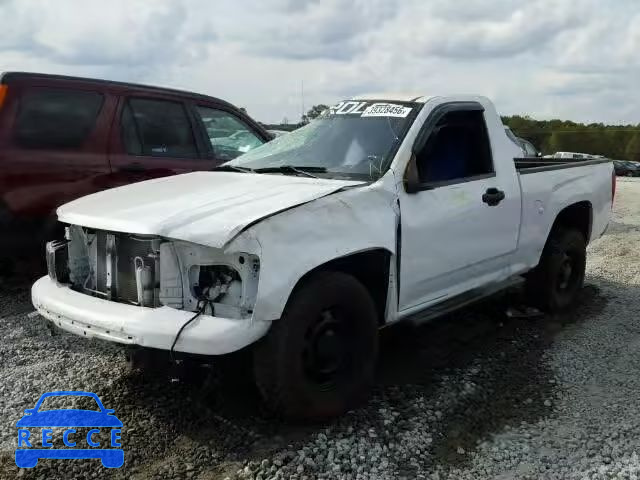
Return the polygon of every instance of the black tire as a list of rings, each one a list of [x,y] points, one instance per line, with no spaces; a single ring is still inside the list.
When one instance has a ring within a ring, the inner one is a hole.
[[[582,233],[574,229],[557,228],[553,231],[543,251],[540,263],[528,276],[525,289],[529,303],[549,313],[564,312],[571,308],[575,303],[584,283],[586,260],[586,241]]]
[[[357,405],[366,398],[373,384],[378,350],[378,324],[375,306],[366,288],[352,276],[338,272],[319,272],[310,278],[293,293],[280,320],[274,321],[268,333],[253,349],[254,371],[257,387],[269,409],[278,414],[293,419],[322,420],[337,416]]]

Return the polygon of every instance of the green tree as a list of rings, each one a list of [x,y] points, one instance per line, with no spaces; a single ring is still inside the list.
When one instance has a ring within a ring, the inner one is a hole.
[[[550,154],[559,151],[563,151],[564,142],[563,141],[563,136],[561,132],[553,132],[548,138],[546,143],[542,151]]]
[[[625,153],[628,160],[636,161],[640,161],[640,132],[636,132],[627,145]]]
[[[550,120],[535,120],[528,116],[515,115],[502,118],[504,124],[510,127],[515,134],[530,141],[545,154],[549,154],[559,151],[569,151],[603,155],[612,159],[623,159],[629,157],[638,158],[637,137],[640,133],[640,125],[606,125],[602,123],[592,123],[587,125],[570,121],[556,119]]]
[[[327,105],[323,104],[317,104],[319,105],[315,105],[307,112],[306,117],[309,121],[314,119],[318,117],[322,112],[329,108]]]

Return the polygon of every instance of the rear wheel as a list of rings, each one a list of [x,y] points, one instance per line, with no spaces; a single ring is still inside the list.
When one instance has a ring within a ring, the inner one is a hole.
[[[584,283],[586,260],[586,241],[582,233],[574,229],[559,228],[553,231],[543,251],[539,265],[529,274],[526,284],[526,291],[528,300],[539,308],[549,312],[562,312],[573,306]]]
[[[291,418],[324,419],[339,415],[356,405],[366,397],[373,383],[378,347],[378,325],[375,306],[366,288],[352,276],[338,272],[320,272],[312,277],[294,292],[281,319],[274,322],[265,338],[258,343],[254,350],[254,370],[258,388],[268,406],[275,412]]]

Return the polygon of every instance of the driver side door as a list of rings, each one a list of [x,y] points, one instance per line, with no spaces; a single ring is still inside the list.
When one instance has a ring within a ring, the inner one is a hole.
[[[484,108],[477,102],[459,102],[436,107],[427,120],[414,146],[412,160],[408,168],[415,170],[417,181],[412,191],[400,190],[401,222],[401,248],[399,313],[421,309],[477,287],[504,279],[511,254],[517,247],[520,212],[519,188],[515,171],[496,168],[486,122]]]

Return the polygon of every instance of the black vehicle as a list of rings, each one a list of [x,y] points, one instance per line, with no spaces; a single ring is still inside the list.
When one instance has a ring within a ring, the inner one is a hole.
[[[620,176],[624,176],[631,177],[640,176],[640,163],[631,161],[623,160],[613,160],[614,167],[616,175]]]

